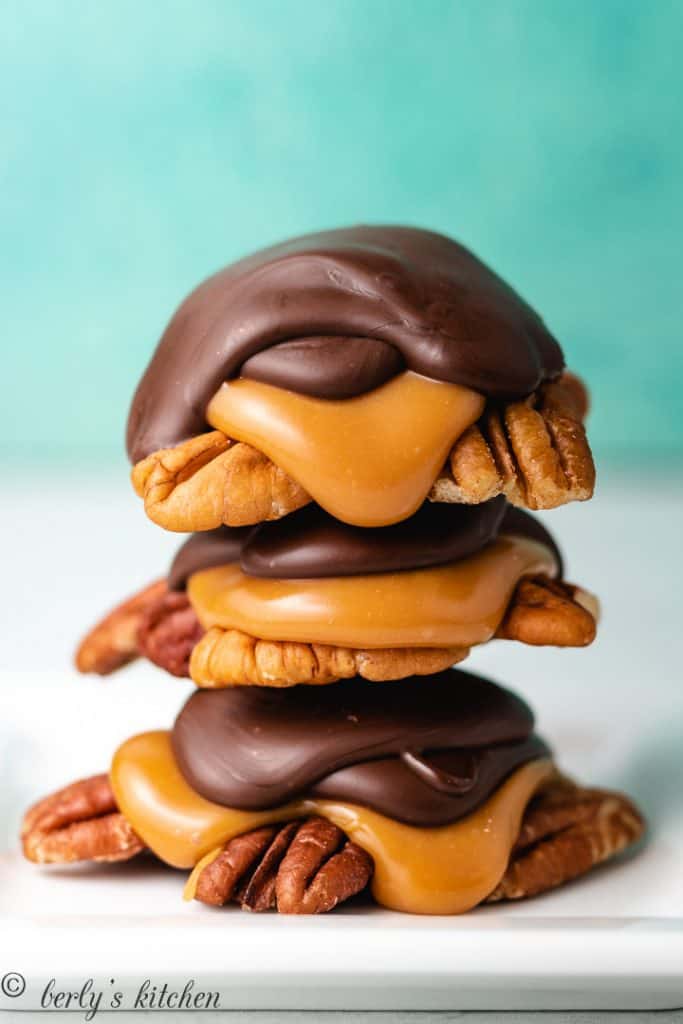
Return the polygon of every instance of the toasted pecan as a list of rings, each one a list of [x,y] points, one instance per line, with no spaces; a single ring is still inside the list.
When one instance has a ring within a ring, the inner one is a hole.
[[[435,483],[429,500],[475,504],[503,493],[512,504],[535,510],[550,509],[569,502],[587,500],[592,496],[595,482],[595,469],[583,422],[588,408],[587,392],[581,381],[569,372],[544,385],[527,399],[502,406],[489,405],[479,423],[469,428],[452,449],[446,469]]]
[[[641,814],[629,798],[620,793],[580,787],[561,776],[545,787],[529,804],[524,815],[519,835],[503,878],[486,902],[526,898],[557,887],[583,874],[637,842],[646,830]]]
[[[255,685],[275,687],[286,687],[303,684],[322,685],[358,675],[371,681],[395,680],[413,675],[430,675],[463,660],[470,651],[466,648],[419,648],[364,650],[327,645],[296,642],[262,640],[239,631],[213,627],[207,631],[194,649],[190,661],[190,676],[201,688],[220,688],[233,685]]]
[[[146,615],[167,593],[166,580],[159,580],[150,584],[134,595],[122,602],[92,628],[81,642],[75,654],[75,665],[80,672],[107,675],[126,665],[139,656],[138,631]]]
[[[185,592],[167,591],[157,603],[149,608],[140,623],[137,634],[138,649],[141,656],[145,657],[174,676],[182,678],[189,676],[189,664],[192,651],[201,638],[204,632]]]
[[[589,645],[595,639],[598,616],[598,602],[594,596],[570,583],[554,580],[544,575],[522,578],[517,585],[514,596],[496,633],[497,638],[515,640],[526,644],[540,646],[580,647]]]
[[[262,453],[247,444],[232,441],[218,431],[212,431],[187,441],[175,447],[154,452],[132,469],[132,481],[137,494],[144,499],[145,511],[151,520],[169,531],[186,532],[210,530],[222,525],[241,526],[277,519],[307,504],[311,499],[300,485]]]
[[[24,817],[21,832],[23,850],[26,858],[39,864],[68,863],[80,861],[116,862],[130,859],[144,849],[144,845],[123,816],[118,810],[107,774],[102,774],[77,781],[50,795],[31,807]]]
[[[186,678],[189,674],[189,660],[191,652],[203,632],[195,613],[184,593],[168,591],[166,580],[158,580],[124,601],[106,616],[83,638],[75,655],[75,664],[80,672],[108,675],[142,655],[174,675]]]
[[[328,912],[366,887],[372,874],[373,864],[371,857],[357,845],[349,841],[338,827],[325,819],[314,817],[302,821],[258,829],[230,840],[212,861],[197,871],[194,899],[218,907],[230,901],[237,902],[244,910],[263,911],[273,909],[286,914],[311,914]]]
[[[569,373],[544,385],[525,400],[504,405],[489,403],[480,422],[469,428],[455,444],[443,471],[428,495],[431,501],[474,504],[503,493],[514,504],[533,509],[552,508],[571,501],[588,499],[594,491],[595,469],[582,421],[587,411],[587,392],[580,380]],[[240,526],[281,518],[312,500],[305,490],[265,455],[245,443],[232,441],[219,431],[210,431],[170,448],[154,452],[132,469],[132,481],[150,519],[167,530],[185,532],[209,530],[221,525]]]

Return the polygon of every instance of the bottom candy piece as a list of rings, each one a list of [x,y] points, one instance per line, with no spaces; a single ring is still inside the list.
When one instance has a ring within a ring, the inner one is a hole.
[[[325,913],[366,889],[373,873],[373,858],[333,823],[317,816],[263,827],[236,836],[204,857],[190,874],[185,897],[218,907],[231,902],[251,911],[275,910],[287,914]],[[483,903],[526,898],[555,888],[585,873],[639,841],[645,830],[643,818],[629,798],[616,792],[581,787],[562,776],[555,775],[529,800],[504,875]],[[34,805],[25,816],[21,837],[25,857],[41,865],[79,861],[114,862],[128,860],[146,849],[118,808],[107,775],[102,774],[73,783]]]

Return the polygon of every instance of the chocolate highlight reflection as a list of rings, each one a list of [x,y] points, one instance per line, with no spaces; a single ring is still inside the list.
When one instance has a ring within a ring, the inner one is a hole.
[[[407,227],[354,227],[296,238],[242,260],[205,281],[182,303],[165,331],[133,398],[126,434],[134,484],[152,520],[167,529],[188,533],[167,574],[114,609],[86,635],[75,656],[79,671],[108,675],[140,656],[197,685],[171,729],[131,736],[114,754],[109,772],[73,783],[29,808],[21,831],[24,854],[36,863],[117,862],[147,852],[188,874],[185,896],[215,907],[230,903],[255,911],[323,913],[361,893],[391,910],[424,914],[462,914],[481,903],[536,895],[588,871],[638,840],[645,827],[640,813],[624,795],[578,787],[560,773],[525,701],[492,682],[452,667],[479,645],[497,638],[541,646],[586,646],[596,635],[598,600],[565,579],[561,554],[544,525],[521,509],[547,509],[593,495],[594,467],[583,424],[588,405],[585,386],[565,370],[560,347],[534,310],[468,250],[445,236]]]

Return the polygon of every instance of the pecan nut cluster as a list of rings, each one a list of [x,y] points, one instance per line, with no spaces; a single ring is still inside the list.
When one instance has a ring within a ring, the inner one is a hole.
[[[233,901],[243,909],[254,911],[276,910],[286,914],[313,914],[326,912],[365,889],[372,875],[373,865],[371,857],[355,843],[349,841],[336,825],[318,817],[261,828],[234,838],[218,851],[214,859],[197,873],[194,899],[217,907]]]
[[[565,372],[559,379],[549,382],[524,401],[490,407],[479,422],[468,430],[453,448],[445,472],[436,483],[431,495],[432,500],[470,503],[479,503],[503,493],[512,504],[534,510],[551,509],[572,501],[586,501],[592,496],[595,483],[595,469],[583,422],[588,410],[588,395],[583,383],[572,374]]]

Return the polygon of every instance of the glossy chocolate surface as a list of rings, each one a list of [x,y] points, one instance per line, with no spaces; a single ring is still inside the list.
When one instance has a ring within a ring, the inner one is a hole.
[[[357,678],[322,687],[301,687],[285,690],[251,687],[196,691],[181,710],[173,729],[173,749],[183,776],[200,795],[225,806],[252,810],[272,807],[308,793],[362,803],[401,821],[432,825],[452,821],[475,807],[516,767],[547,752],[532,739],[533,716],[527,705],[511,692],[470,673],[453,669],[428,677],[417,677],[386,684],[372,684]]]
[[[340,769],[314,784],[308,792],[313,796],[356,803],[370,808],[391,818],[416,826],[431,827],[451,823],[469,814],[481,805],[513,771],[532,760],[550,756],[550,751],[544,741],[534,734],[516,743],[479,748],[427,752],[421,755],[424,768],[423,774],[417,774],[412,764],[398,757],[368,761]],[[445,787],[444,782],[451,782],[451,791]]]
[[[416,569],[457,561],[475,553],[502,533],[519,535],[546,544],[561,566],[561,557],[554,540],[538,519],[523,511],[511,507],[500,497],[480,505],[469,506],[426,503],[415,516],[394,526],[371,529],[358,528],[341,523],[316,506],[310,505],[275,522],[247,528],[223,528],[193,535],[179,550],[170,568],[168,580],[171,589],[183,589],[190,575],[201,570],[238,561],[244,573],[257,577],[294,579],[335,577]]]
[[[240,376],[312,396],[328,399],[344,399],[357,396],[377,388],[404,369],[404,362],[398,350],[386,342],[371,338],[335,337],[311,337],[282,342],[252,356],[242,365]]]
[[[241,552],[242,570],[252,576],[279,578],[310,578],[334,575],[359,575],[425,567],[460,560],[479,550],[496,537],[505,511],[505,500],[501,498],[480,505],[466,506],[425,503],[414,516],[395,525],[371,529],[361,528],[341,523],[311,504],[293,515],[274,522],[254,536]]]
[[[250,526],[244,527],[224,527],[213,530],[195,533],[179,548],[171,564],[167,579],[169,589],[180,590],[185,588],[188,578],[195,572],[240,561],[242,551],[248,539],[259,528]]]
[[[351,396],[372,388],[403,369],[464,386],[496,399],[520,398],[563,370],[562,351],[537,314],[502,280],[464,247],[445,236],[413,228],[389,226],[361,226],[299,237],[251,255],[207,279],[185,299],[170,321],[134,396],[128,420],[127,449],[134,463],[157,449],[172,446],[206,430],[205,409],[220,385],[244,372],[261,380],[320,397]],[[274,346],[293,342],[297,345],[267,354]]]

